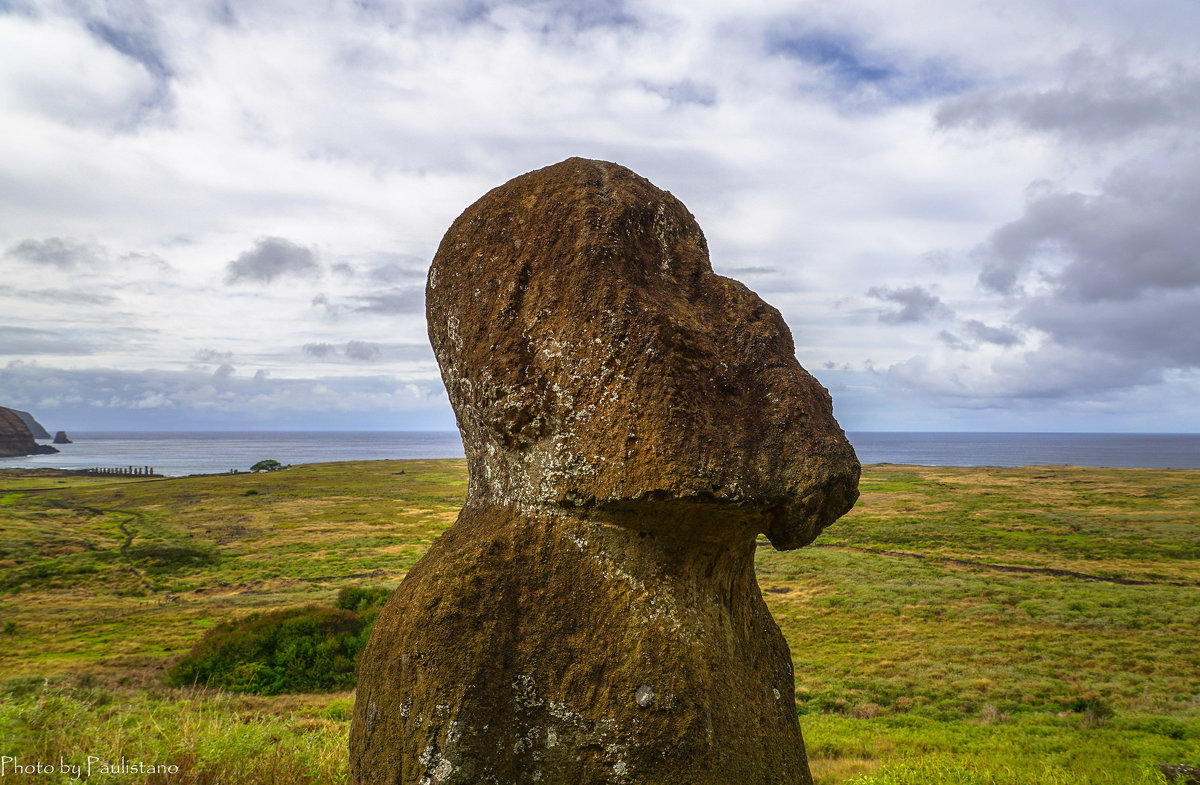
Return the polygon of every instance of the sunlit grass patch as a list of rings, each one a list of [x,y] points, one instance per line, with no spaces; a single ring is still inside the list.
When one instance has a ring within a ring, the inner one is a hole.
[[[323,716],[330,705],[346,699],[333,696],[271,703],[246,701],[225,693],[201,690],[139,691],[29,681],[9,684],[0,702],[0,753],[24,765],[65,761],[84,768],[92,759],[93,771],[88,783],[146,782],[151,783],[241,783],[247,785],[274,783],[336,783],[346,781],[348,722]],[[117,764],[122,760],[175,770],[171,773],[147,775],[103,774],[99,768],[105,763]],[[57,773],[37,778],[39,782],[63,783],[80,781]]]
[[[1166,782],[1156,768],[1158,762],[1195,760],[1197,743],[1128,727],[1094,726],[1077,716],[1030,716],[1020,720],[940,720],[902,715],[868,720],[818,714],[801,718],[816,784],[843,783],[850,785],[933,785],[969,783],[1004,785],[1116,785]]]

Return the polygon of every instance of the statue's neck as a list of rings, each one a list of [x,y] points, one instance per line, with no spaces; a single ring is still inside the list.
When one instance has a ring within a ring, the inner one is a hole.
[[[485,530],[527,552],[530,559],[547,555],[572,554],[607,566],[617,573],[645,583],[669,582],[702,587],[724,594],[752,582],[756,526],[742,519],[720,516],[720,509],[701,508],[691,511],[663,504],[629,505],[623,508],[567,510],[513,505],[490,504],[482,500],[468,500],[459,519],[481,535]]]

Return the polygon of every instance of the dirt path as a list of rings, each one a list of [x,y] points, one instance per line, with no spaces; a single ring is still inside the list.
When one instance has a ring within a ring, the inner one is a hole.
[[[134,531],[129,528],[128,524],[132,521],[141,519],[141,513],[124,510],[89,507],[81,507],[93,513],[104,515],[119,515],[126,516],[124,520],[118,520],[117,525],[125,539],[119,547],[119,551],[128,568],[138,579],[146,589],[152,593],[157,593],[153,585],[133,563],[128,551],[133,542],[135,535]]]
[[[1195,583],[1147,580],[1103,576],[1061,569],[1030,567],[990,563],[974,560],[932,556],[922,554],[856,546],[813,543],[814,547],[842,550],[850,550],[871,554],[987,569],[1005,572],[1025,574],[1037,574],[1130,586],[1155,585],[1185,587],[1195,587],[1200,585]]]

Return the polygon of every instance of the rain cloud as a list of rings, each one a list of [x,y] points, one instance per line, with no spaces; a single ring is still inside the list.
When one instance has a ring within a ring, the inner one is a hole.
[[[867,291],[867,295],[878,300],[899,306],[899,308],[880,312],[878,316],[879,321],[888,324],[900,324],[922,322],[953,316],[953,312],[935,295],[922,286],[914,285],[907,287],[892,288],[884,287],[872,287]]]
[[[314,277],[321,271],[316,256],[311,249],[278,237],[266,237],[258,239],[253,248],[244,252],[226,266],[225,284],[232,284],[246,281],[250,282],[269,283],[281,277]]]
[[[97,244],[79,242],[69,239],[57,237],[50,237],[42,240],[27,239],[9,248],[5,253],[9,257],[31,264],[55,267],[64,270],[92,266],[105,260],[105,250]]]

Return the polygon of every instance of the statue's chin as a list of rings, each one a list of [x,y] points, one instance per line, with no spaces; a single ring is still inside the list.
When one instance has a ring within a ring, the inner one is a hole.
[[[777,550],[791,550],[810,544],[828,526],[852,508],[858,497],[857,478],[837,481],[812,491],[802,497],[777,505],[765,534]]]

